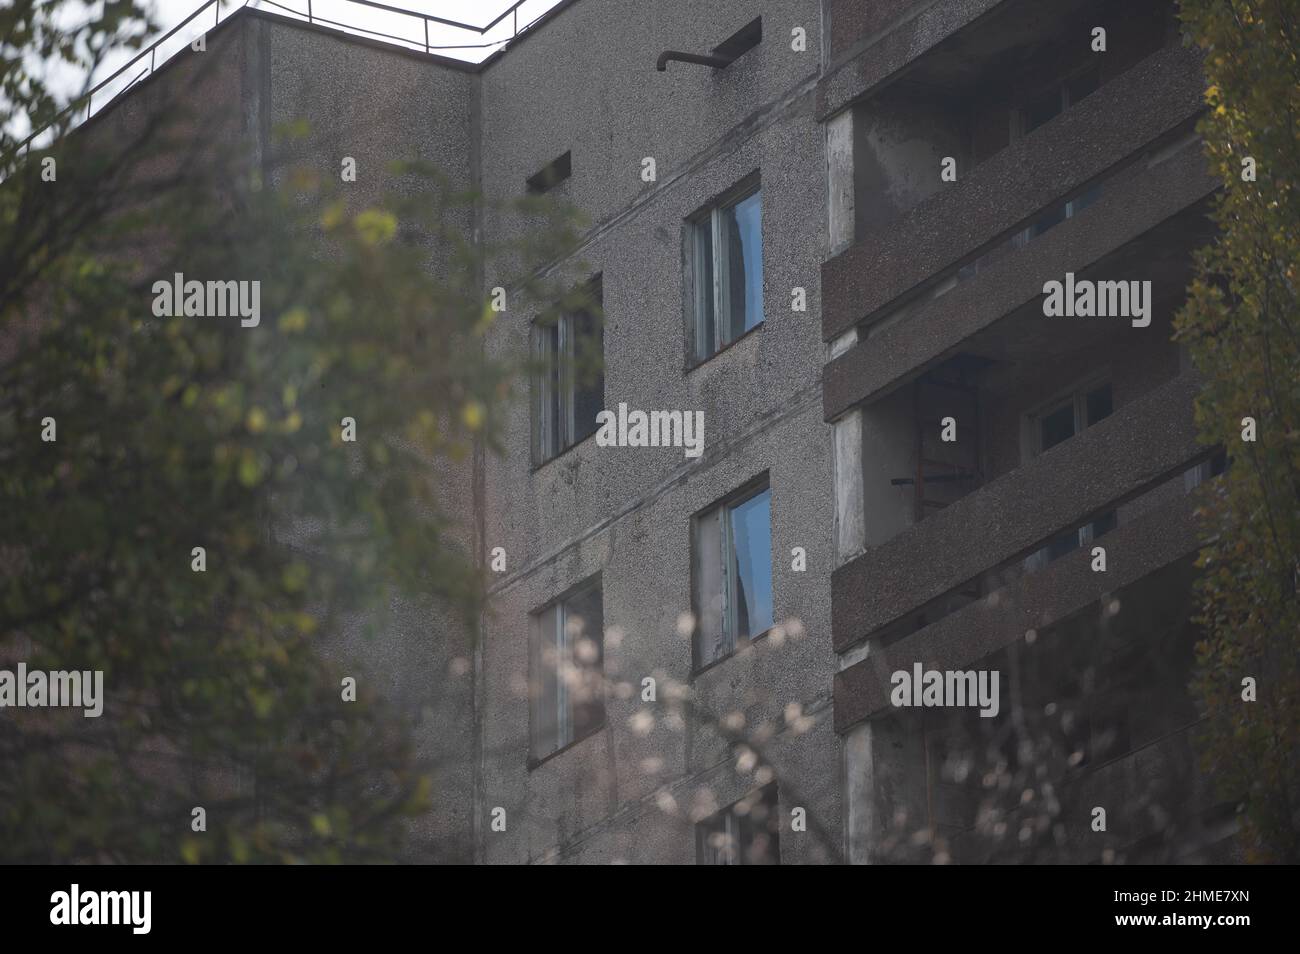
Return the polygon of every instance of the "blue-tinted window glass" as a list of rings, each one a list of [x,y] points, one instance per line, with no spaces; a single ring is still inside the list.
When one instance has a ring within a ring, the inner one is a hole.
[[[764,491],[733,506],[731,510],[731,535],[736,573],[734,593],[736,638],[752,638],[772,628],[771,536],[770,529],[770,491]]]
[[[762,235],[761,230],[761,193],[757,192],[721,211],[723,235],[726,248],[729,315],[723,317],[729,322],[722,335],[723,343],[730,342],[763,321]]]

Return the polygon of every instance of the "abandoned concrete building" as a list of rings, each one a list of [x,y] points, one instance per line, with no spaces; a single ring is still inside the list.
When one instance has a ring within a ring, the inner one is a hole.
[[[349,154],[365,169],[405,155],[433,159],[452,180],[496,196],[541,191],[577,205],[590,223],[579,254],[599,307],[541,328],[530,313],[504,312],[489,347],[534,350],[550,369],[512,411],[505,454],[485,454],[452,480],[476,555],[504,554],[472,653],[429,653],[439,624],[408,616],[371,663],[395,691],[434,711],[421,730],[459,759],[438,783],[435,830],[465,859],[489,863],[1166,862],[1232,858],[1234,815],[1196,771],[1191,738],[1198,716],[1189,698],[1195,491],[1225,466],[1222,454],[1197,443],[1191,405],[1198,378],[1170,334],[1215,190],[1194,131],[1205,88],[1198,53],[1182,44],[1174,2],[1151,0],[568,0],[483,64],[467,65],[252,8],[229,17],[207,40],[255,145],[281,120],[309,119],[324,167]],[[1114,317],[1045,317],[1044,283],[1148,281],[1147,324]],[[998,706],[897,703],[896,673],[997,673]],[[636,442],[620,406],[660,415],[664,440]],[[603,354],[603,376],[580,382],[561,372],[581,348]],[[597,440],[597,414],[619,409],[621,440]],[[696,454],[672,437],[700,419]],[[511,226],[489,216],[474,227],[490,240]],[[383,189],[381,174],[358,180],[358,191]]]

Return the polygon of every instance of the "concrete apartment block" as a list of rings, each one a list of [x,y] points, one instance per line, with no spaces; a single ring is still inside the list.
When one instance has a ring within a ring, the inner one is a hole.
[[[381,169],[392,158],[424,158],[491,198],[517,195],[553,161],[566,172],[552,191],[586,216],[582,248],[556,268],[599,284],[604,315],[602,406],[704,412],[704,448],[601,446],[594,436],[539,452],[538,383],[519,388],[501,454],[483,454],[443,481],[469,554],[507,553],[476,640],[436,606],[397,607],[398,629],[362,650],[393,693],[418,710],[429,747],[450,765],[425,832],[455,858],[485,862],[1174,861],[1232,857],[1231,815],[1195,773],[1189,735],[1197,717],[1184,691],[1190,663],[1194,493],[1222,464],[1217,449],[1197,445],[1190,407],[1199,382],[1170,336],[1195,249],[1214,234],[1205,214],[1213,189],[1193,129],[1203,100],[1199,58],[1180,44],[1173,3],[1112,0],[722,0],[712,3],[569,0],[480,67],[399,49],[250,9],[215,30],[211,49],[229,62],[221,92],[269,179],[277,177],[276,125],[305,118],[313,130],[302,154],[331,174],[344,154],[377,173],[359,178],[356,202],[390,185]],[[768,492],[771,630],[702,665],[695,650],[704,520],[756,486]],[[701,270],[698,223],[755,189],[761,197],[761,322],[707,356],[696,351]],[[603,714],[539,704],[539,631],[599,593]],[[975,709],[901,708],[890,699],[893,674],[923,668],[1000,672],[1001,715],[983,719]],[[1151,322],[1044,317],[1043,284],[1071,272],[1083,280],[1152,282]],[[656,60],[665,50],[707,55],[761,17],[761,40],[725,67]],[[486,345],[502,355],[537,346],[536,314],[508,308]],[[123,115],[189,68],[184,56],[114,107]],[[463,226],[489,243],[514,237],[519,223],[493,212]],[[697,708],[678,718],[669,687],[686,690]],[[1088,827],[1096,805],[1110,807],[1106,833]],[[473,659],[462,680],[445,677],[454,659]],[[1092,49],[1094,28],[1107,30],[1106,52]],[[955,159],[956,181],[940,178],[943,159]],[[643,700],[644,679],[655,679],[660,698]]]

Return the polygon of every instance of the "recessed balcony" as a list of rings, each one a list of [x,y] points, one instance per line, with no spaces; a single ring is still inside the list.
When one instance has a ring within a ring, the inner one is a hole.
[[[1098,199],[1083,210],[1035,236],[988,255],[958,281],[955,273],[941,293],[898,307],[875,324],[859,328],[857,343],[827,364],[823,380],[824,416],[832,421],[854,407],[875,403],[961,354],[978,356],[988,364],[1015,361],[1041,362],[1109,339],[1118,347],[1170,333],[1165,318],[1181,304],[1194,250],[1209,241],[1215,233],[1207,215],[1209,198],[1218,182],[1207,173],[1199,142],[1193,137],[1168,154],[1153,153],[1107,184]],[[1049,279],[1061,280],[1067,272],[1092,280],[1150,280],[1158,302],[1156,327],[1125,329],[1114,323],[1047,319],[1042,313],[1043,285]]]
[[[895,200],[872,198],[875,205],[895,201],[898,213],[880,213],[887,226],[876,231],[858,222],[859,240],[822,266],[823,334],[826,341],[887,315],[889,311],[949,280],[949,272],[976,261],[996,245],[1035,225],[1044,212],[1086,192],[1089,187],[1187,131],[1202,108],[1203,80],[1198,52],[1167,46],[1101,87],[1067,111],[1046,122],[964,174],[959,170],[957,183],[940,184],[937,148],[917,148],[930,173],[918,191],[935,190],[910,207],[905,188],[894,189]]]
[[[904,619],[919,608],[980,578],[985,571],[1013,560],[1031,557],[1061,533],[1096,521],[1108,529],[1110,516],[1120,505],[1208,457],[1212,450],[1199,445],[1191,408],[1200,383],[1194,372],[1185,372],[1129,401],[1119,400],[1113,413],[1099,414],[1092,390],[1081,394],[1072,416],[1076,429],[1083,414],[1098,418],[1049,448],[889,537],[837,569],[832,576],[832,628],[835,651],[840,652]],[[1050,435],[1056,428],[1057,411],[1052,409],[1039,436]],[[878,461],[877,469],[889,469],[890,461]]]

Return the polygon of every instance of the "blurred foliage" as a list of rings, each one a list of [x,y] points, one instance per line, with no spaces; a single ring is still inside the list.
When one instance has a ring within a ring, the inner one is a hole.
[[[435,764],[400,713],[362,678],[356,703],[342,701],[341,678],[362,673],[338,660],[360,628],[382,640],[397,599],[417,599],[432,643],[450,638],[437,624],[455,614],[471,630],[484,593],[470,533],[470,455],[499,445],[506,404],[521,370],[519,355],[494,355],[484,342],[493,318],[485,288],[504,285],[512,308],[565,299],[565,281],[538,268],[573,247],[572,215],[537,196],[493,206],[416,163],[387,170],[394,194],[360,203],[339,178],[338,157],[311,149],[309,129],[288,129],[275,154],[251,164],[210,102],[191,116],[192,91],[179,71],[170,74],[177,101],[96,121],[21,161],[6,138],[0,194],[0,668],[104,670],[105,714],[88,720],[77,710],[0,710],[0,858],[6,861],[313,862],[388,860],[401,857],[411,818],[429,810]],[[179,272],[188,280],[260,281],[260,325],[245,329],[237,317],[155,317],[153,283]],[[103,8],[119,26],[79,25],[73,38],[49,35],[50,5],[19,4],[0,13],[0,31],[39,50],[96,50],[137,12],[127,3]],[[5,128],[47,122],[57,100],[36,76],[8,72],[17,61],[6,46]],[[516,238],[496,248],[473,242],[476,222],[487,214],[517,217]],[[207,810],[207,832],[190,831],[194,805]],[[57,181],[40,177],[45,156],[57,159]],[[355,419],[356,443],[342,441],[342,419]],[[192,570],[194,547],[206,549],[206,572]],[[57,441],[41,441],[45,418],[56,420]]]
[[[1204,442],[1227,446],[1233,465],[1209,494],[1201,512],[1207,534],[1200,558],[1200,623],[1204,628],[1194,689],[1205,711],[1203,763],[1228,796],[1245,800],[1244,840],[1253,860],[1300,861],[1300,598],[1300,302],[1300,123],[1300,8],[1291,0],[1181,0],[1186,35],[1205,53],[1207,113],[1199,125],[1213,172],[1224,181],[1214,214],[1222,236],[1198,255],[1197,274],[1176,327],[1207,383],[1196,410]],[[1258,422],[1258,441],[1244,443],[1241,430],[1246,416]],[[1245,676],[1257,680],[1258,702],[1242,701]],[[1243,181],[1243,159],[1254,159],[1257,180]]]

